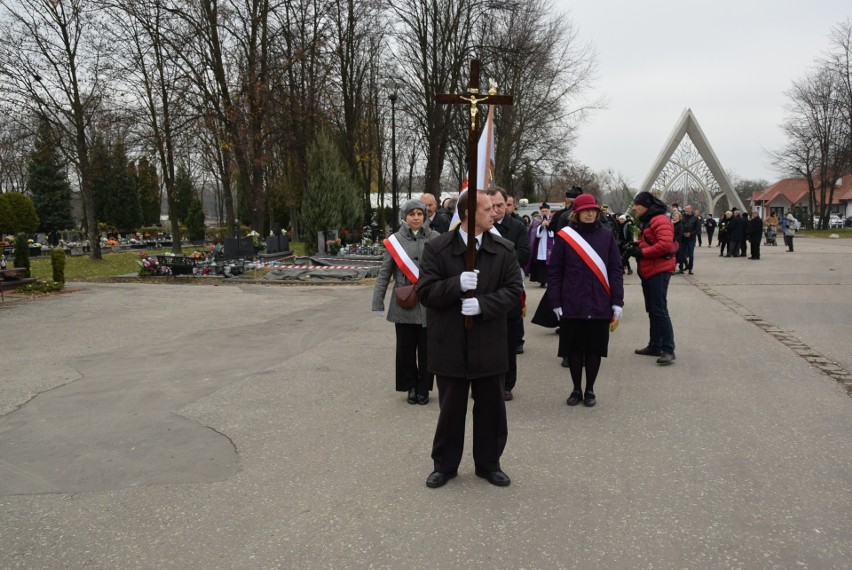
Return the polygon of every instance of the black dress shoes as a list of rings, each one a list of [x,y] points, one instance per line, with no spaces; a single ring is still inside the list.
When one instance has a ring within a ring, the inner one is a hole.
[[[437,488],[445,485],[448,480],[453,478],[457,476],[457,471],[449,473],[445,473],[437,471],[433,471],[427,478],[426,482],[426,486],[430,488]]]
[[[593,407],[596,403],[596,399],[595,395],[593,391],[586,391],[584,397],[583,401],[585,406],[589,407]]]
[[[421,405],[425,405],[429,402],[429,398],[428,394],[422,395],[417,394],[419,395],[416,396],[417,400],[417,404]]]
[[[667,365],[673,363],[676,359],[675,354],[667,353],[663,352],[656,362],[661,365]]]
[[[493,485],[502,487],[509,486],[511,482],[509,476],[500,470],[488,472],[484,471],[476,470],[476,475],[487,480]]]
[[[583,400],[583,396],[581,390],[574,390],[568,398],[566,402],[568,406],[575,406],[579,404]]]
[[[407,402],[412,405],[417,403],[417,395],[416,390],[415,388],[411,388],[408,392]]]
[[[658,348],[654,348],[649,345],[641,349],[636,349],[634,354],[653,356],[661,357],[663,353],[662,350]]]

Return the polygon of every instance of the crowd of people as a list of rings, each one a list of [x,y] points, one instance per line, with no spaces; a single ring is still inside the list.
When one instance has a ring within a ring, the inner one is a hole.
[[[675,230],[664,203],[645,191],[636,196],[631,214],[614,215],[578,186],[566,191],[564,208],[553,214],[546,203],[527,223],[515,212],[515,200],[499,187],[486,192],[462,193],[457,205],[445,202],[439,209],[433,196],[426,194],[403,204],[401,228],[385,241],[385,254],[374,289],[372,310],[394,324],[396,333],[395,384],[410,404],[428,405],[433,387],[437,384],[440,409],[432,449],[434,467],[425,484],[434,489],[456,476],[463,452],[468,397],[473,397],[473,456],[477,475],[500,487],[512,482],[499,463],[507,440],[506,402],[512,400],[517,376],[517,356],[524,353],[524,275],[547,289],[535,314],[549,315],[547,321],[559,334],[557,355],[568,370],[573,385],[566,402],[570,406],[595,407],[597,400],[594,389],[603,358],[607,357],[609,337],[623,317],[624,273],[632,274],[631,258],[635,260],[649,322],[648,343],[634,352],[655,357],[658,364],[667,365],[676,361],[674,334],[667,306],[667,289],[681,245],[675,239]],[[468,205],[475,198],[474,235],[469,235]],[[392,293],[386,313],[384,300],[392,283]],[[460,223],[451,227],[454,210]],[[694,227],[686,232],[695,237]]]
[[[525,276],[546,290],[530,322],[557,330],[558,354],[573,383],[566,404],[593,407],[597,402],[594,388],[611,335],[622,319],[624,302],[623,276],[638,272],[648,321],[648,342],[634,353],[654,357],[660,366],[676,362],[674,333],[666,298],[672,274],[695,274],[695,247],[714,247],[714,236],[722,257],[747,257],[759,261],[762,240],[772,246],[779,228],[790,252],[799,223],[792,215],[762,217],[754,210],[749,217],[734,207],[717,219],[690,206],[667,205],[647,191],[638,193],[629,211],[615,215],[576,185],[566,192],[563,207],[555,211],[546,202],[529,217],[517,215],[514,198],[498,187],[445,201],[440,208],[431,193],[403,203],[401,228],[385,241],[385,254],[374,288],[372,310],[394,324],[396,337],[395,387],[405,393],[408,404],[426,405],[436,384],[440,409],[432,449],[434,467],[425,484],[434,489],[456,476],[463,453],[467,397],[473,397],[473,454],[476,474],[501,487],[512,481],[499,465],[508,434],[505,402],[512,400],[517,380],[517,356],[524,353]],[[468,205],[475,198],[474,236],[469,235]],[[386,313],[385,298],[392,283],[393,291]]]

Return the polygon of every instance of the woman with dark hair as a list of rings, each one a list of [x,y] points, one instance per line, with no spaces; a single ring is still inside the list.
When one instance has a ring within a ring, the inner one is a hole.
[[[676,360],[673,328],[667,306],[667,291],[671,276],[675,268],[675,255],[677,246],[674,239],[674,229],[671,221],[666,215],[666,207],[664,203],[649,192],[645,191],[636,194],[633,207],[638,217],[640,228],[639,241],[624,254],[637,258],[637,272],[641,280],[646,311],[649,317],[649,340],[647,346],[633,351],[637,354],[657,357],[657,364],[668,365]]]
[[[600,217],[601,210],[591,194],[582,194],[575,199],[569,223],[557,233],[549,266],[547,295],[560,324],[559,356],[567,360],[574,389],[567,400],[568,406],[576,406],[581,400],[588,408],[597,404],[594,389],[602,358],[607,356],[610,331],[621,317],[624,297],[623,286],[622,259],[612,231],[601,224]],[[584,368],[586,379],[585,391],[581,388]]]
[[[429,400],[429,393],[433,386],[433,375],[427,370],[427,331],[426,308],[418,301],[411,309],[400,306],[396,294],[392,294],[386,320],[394,323],[396,335],[395,382],[396,390],[407,392],[407,403],[425,405]],[[392,275],[394,282],[393,290],[413,284],[418,280],[420,260],[427,241],[440,235],[425,224],[426,206],[419,200],[413,199],[404,203],[402,210],[404,219],[398,231],[385,241],[385,251],[381,267],[375,284],[372,305],[373,312],[380,317],[384,316],[384,298]]]

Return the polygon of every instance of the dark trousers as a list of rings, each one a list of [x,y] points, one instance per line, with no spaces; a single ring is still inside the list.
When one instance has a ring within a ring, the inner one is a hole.
[[[793,244],[793,240],[794,236],[788,235],[784,235],[784,242],[788,249],[788,251],[794,251]]]
[[[729,244],[727,239],[720,236],[719,240],[720,254],[720,255],[724,255],[727,247],[728,249],[728,255],[730,255],[730,248],[728,248]]]
[[[745,251],[744,248],[741,252],[742,240],[736,240],[730,239],[728,246],[729,250],[729,254],[735,257],[739,257],[741,253],[745,255]]]
[[[680,250],[682,257],[682,263],[686,265],[686,269],[690,271],[693,269],[695,243],[695,239],[684,238],[681,244]]]
[[[395,323],[396,339],[396,390],[408,392],[411,388],[416,388],[417,393],[421,395],[428,395],[433,385],[433,375],[427,370],[427,329],[418,324],[403,324]]]
[[[500,470],[500,459],[506,444],[508,432],[505,402],[503,398],[504,379],[503,375],[491,376],[470,380],[462,378],[445,377],[438,375],[437,380],[440,410],[435,436],[433,441],[432,456],[435,471],[450,473],[457,471],[463,454],[466,415],[468,404],[468,396],[472,391],[473,405],[473,456],[476,469],[483,471],[493,471]]]
[[[674,354],[675,346],[673,329],[667,307],[667,292],[671,274],[666,272],[641,281],[645,304],[645,309],[648,314],[650,328],[648,345],[653,348],[660,349],[664,352]]]
[[[696,240],[697,238],[698,247],[701,247],[702,243],[702,234],[700,226],[699,229],[697,233],[695,234]]]
[[[509,318],[507,321],[507,347],[509,362],[509,368],[505,377],[505,390],[511,391],[515,386],[517,378],[517,348],[519,341],[517,334],[518,332],[518,323],[523,323],[522,318]]]
[[[712,239],[714,234],[714,230],[707,230],[708,246],[708,247],[712,247]]]
[[[750,257],[754,259],[760,259],[760,254],[761,236],[757,236],[759,237],[750,239]]]

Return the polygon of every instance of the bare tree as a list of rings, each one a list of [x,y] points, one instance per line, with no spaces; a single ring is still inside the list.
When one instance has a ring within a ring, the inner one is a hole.
[[[852,169],[852,17],[834,27],[830,34],[830,49],[824,60],[824,64],[835,76],[838,83],[839,95],[845,118],[848,138],[847,147],[848,156],[845,170],[847,174]]]
[[[480,28],[484,73],[497,82],[501,92],[513,95],[514,105],[497,108],[495,123],[497,183],[506,186],[510,184],[512,173],[528,162],[535,166],[543,162],[554,162],[566,158],[575,139],[578,126],[589,110],[602,107],[602,100],[586,101],[582,98],[594,79],[596,63],[594,49],[580,40],[577,29],[565,14],[554,14],[551,0],[531,0],[520,4],[515,9],[498,11]]]
[[[171,3],[166,0],[116,0],[106,2],[105,6],[113,16],[109,32],[113,46],[112,55],[116,70],[120,72],[128,89],[133,92],[140,108],[138,127],[140,138],[156,153],[169,208],[173,252],[181,253],[181,228],[176,214],[175,173],[177,131],[186,129],[190,123],[186,113],[186,86],[174,52],[182,49],[184,43],[174,29],[180,22],[171,15]]]
[[[4,40],[0,46],[0,73],[5,79],[4,96],[21,117],[44,117],[72,144],[63,148],[77,170],[92,258],[101,259],[95,203],[89,172],[89,128],[105,102],[107,85],[102,66],[103,36],[95,30],[96,9],[94,5],[84,0],[0,0],[4,12],[2,32]]]
[[[28,161],[34,139],[30,125],[25,128],[20,125],[20,121],[14,121],[6,116],[10,109],[0,111],[0,151],[0,193],[11,191],[25,192],[26,188]]]
[[[818,214],[820,227],[827,227],[829,207],[833,200],[837,181],[848,164],[848,147],[849,135],[841,95],[842,89],[836,77],[824,65],[816,68],[802,80],[795,81],[792,88],[786,93],[789,100],[787,107],[788,116],[782,126],[788,140],[786,147],[774,154],[774,163],[780,171],[805,177],[809,188],[809,210]]]
[[[400,78],[406,89],[401,95],[401,104],[416,120],[426,142],[425,190],[440,197],[441,178],[447,151],[453,106],[437,105],[434,94],[456,92],[468,83],[462,73],[467,69],[468,60],[474,54],[473,37],[475,28],[484,16],[494,12],[487,10],[489,2],[481,0],[417,0],[409,2],[391,2],[391,9],[397,21],[396,48],[397,67],[392,73]]]

